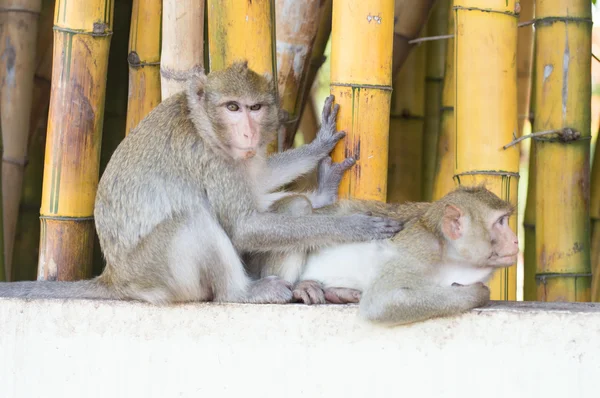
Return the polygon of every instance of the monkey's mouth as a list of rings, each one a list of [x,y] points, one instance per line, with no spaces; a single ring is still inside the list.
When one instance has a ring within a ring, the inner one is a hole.
[[[496,253],[492,253],[488,260],[488,264],[491,266],[502,267],[507,267],[512,265],[517,262],[518,252],[516,253],[500,256]]]
[[[256,148],[252,147],[239,147],[234,145],[230,145],[232,152],[236,153],[237,157],[243,159],[249,159],[255,156],[257,152]]]

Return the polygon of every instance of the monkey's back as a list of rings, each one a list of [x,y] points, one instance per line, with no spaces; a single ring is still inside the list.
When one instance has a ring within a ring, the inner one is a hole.
[[[146,116],[132,132],[122,141],[113,154],[99,182],[94,211],[95,223],[101,246],[108,263],[119,260],[135,245],[169,215],[173,216],[194,211],[203,204],[202,172],[207,166],[202,164],[202,152],[205,146],[201,136],[197,134],[190,119],[185,94],[179,93],[162,102]],[[190,163],[183,158],[190,150],[198,154],[194,170],[190,170]]]

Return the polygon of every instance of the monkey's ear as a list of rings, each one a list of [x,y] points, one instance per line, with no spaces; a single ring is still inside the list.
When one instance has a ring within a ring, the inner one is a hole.
[[[207,81],[207,76],[203,73],[194,73],[189,79],[187,91],[188,96],[188,100],[190,101],[193,106],[197,105],[198,101],[203,97],[205,88]]]
[[[444,210],[444,214],[442,220],[442,224],[441,228],[445,236],[452,240],[455,240],[461,237],[463,232],[460,218],[461,218],[463,214],[461,210],[457,207],[452,205],[446,205]]]

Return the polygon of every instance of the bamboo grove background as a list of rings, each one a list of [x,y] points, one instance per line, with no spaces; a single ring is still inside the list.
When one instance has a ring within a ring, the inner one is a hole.
[[[592,70],[600,71],[592,59],[592,8],[590,0],[375,0],[257,0],[250,2],[231,0],[0,0],[0,107],[2,156],[0,226],[0,280],[76,280],[100,273],[103,264],[93,225],[93,205],[98,179],[116,146],[161,100],[181,90],[187,76],[199,70],[218,70],[243,57],[251,68],[277,77],[279,95],[290,118],[269,149],[271,153],[309,142],[316,136],[323,99],[332,92],[341,106],[337,128],[347,131],[347,138],[333,152],[334,161],[351,154],[360,160],[342,180],[340,196],[396,202],[437,200],[458,184],[484,184],[519,208],[509,223],[519,232],[522,257],[518,266],[497,272],[490,284],[493,300],[600,301],[600,156],[595,156],[600,102],[592,88]],[[314,172],[294,184],[298,190],[315,184]]]

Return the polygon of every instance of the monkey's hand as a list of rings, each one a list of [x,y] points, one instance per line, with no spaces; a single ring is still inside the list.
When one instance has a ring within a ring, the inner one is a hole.
[[[364,241],[376,239],[387,239],[392,237],[397,233],[402,230],[403,226],[400,222],[389,218],[375,217],[362,214],[355,214],[353,215],[340,217],[340,221],[346,220],[349,225],[353,235],[357,241]]]
[[[323,285],[320,282],[311,280],[304,280],[299,282],[294,286],[293,291],[293,297],[295,302],[302,302],[307,305],[316,304],[325,304],[326,302]]]
[[[352,158],[346,158],[343,162],[337,163],[333,163],[331,157],[328,156],[320,161],[318,168],[317,189],[317,197],[312,199],[314,208],[318,208],[335,203],[337,201],[339,185],[344,173],[357,162]]]
[[[263,304],[267,303],[278,304],[282,304],[291,302],[292,296],[291,284],[284,280],[276,276],[268,276],[267,277],[254,281],[250,286],[247,295],[246,302],[251,303]]]
[[[452,286],[460,290],[460,294],[464,300],[465,305],[464,310],[476,308],[484,306],[490,301],[490,291],[488,287],[481,282],[477,282],[477,283],[469,285],[462,285],[457,283],[453,283]]]
[[[309,144],[316,147],[326,155],[330,153],[338,142],[347,134],[342,131],[338,132],[336,126],[336,120],[339,109],[339,105],[335,104],[332,110],[332,104],[335,96],[330,95],[325,101],[322,113],[322,119],[321,126],[314,140]]]

